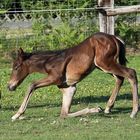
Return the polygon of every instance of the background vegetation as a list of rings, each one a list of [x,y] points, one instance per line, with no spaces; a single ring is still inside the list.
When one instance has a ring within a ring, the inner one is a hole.
[[[14,50],[16,46],[16,48],[21,47],[29,51],[36,49],[60,49],[72,46],[77,44],[95,32],[99,31],[98,24],[98,13],[94,10],[79,10],[75,11],[67,10],[55,10],[58,9],[63,9],[86,8],[93,8],[97,5],[97,1],[87,0],[88,1],[82,0],[70,0],[66,1],[62,0],[40,0],[42,1],[34,0],[29,1],[27,0],[6,0],[1,2],[0,9],[0,16],[1,17],[0,24],[1,31],[0,34],[0,49],[7,51],[7,49]],[[130,14],[118,16],[116,18],[116,27],[115,31],[118,36],[122,37],[126,43],[127,47],[134,48],[139,48],[140,40],[140,23],[136,21],[140,15],[136,13],[137,14]],[[115,5],[118,6],[130,5],[139,4],[138,0],[118,0],[120,1],[115,1]],[[51,11],[40,11],[32,12],[28,10],[53,10]],[[4,15],[6,15],[10,18],[6,19]]]

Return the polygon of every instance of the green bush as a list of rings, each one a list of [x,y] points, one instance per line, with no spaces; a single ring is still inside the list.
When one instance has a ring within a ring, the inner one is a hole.
[[[135,18],[136,18],[134,14],[130,14],[129,16],[127,15],[119,17],[119,18],[116,23],[117,27],[116,25],[116,34],[120,36],[124,40],[127,45],[127,47],[136,48],[138,48],[140,41],[140,24],[136,24]]]

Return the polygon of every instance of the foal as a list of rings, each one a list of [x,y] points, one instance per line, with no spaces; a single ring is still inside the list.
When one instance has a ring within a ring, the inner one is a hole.
[[[130,116],[132,118],[137,114],[138,110],[138,84],[135,70],[125,66],[126,62],[124,44],[122,40],[115,36],[99,32],[94,34],[88,38],[78,45],[64,50],[54,51],[40,52],[30,53],[26,53],[20,48],[18,51],[18,56],[13,64],[13,68],[10,80],[8,86],[9,90],[12,91],[16,89],[29,74],[36,72],[47,74],[47,77],[32,83],[29,88],[22,104],[18,111],[12,118],[12,120],[16,120],[25,112],[29,99],[32,95],[33,91],[39,88],[51,85],[57,85],[60,90],[62,91],[63,95],[62,107],[61,112],[61,117],[72,117],[77,116],[88,113],[99,112],[100,108],[85,109],[74,113],[69,113],[70,108],[73,96],[76,90],[76,84],[82,80],[85,77],[92,71],[96,68],[103,70],[104,72],[112,74],[116,80],[116,84],[111,96],[108,101],[106,108],[104,112],[109,113],[114,104],[116,97],[125,78],[130,82],[132,88],[133,100],[133,107],[132,112]]]

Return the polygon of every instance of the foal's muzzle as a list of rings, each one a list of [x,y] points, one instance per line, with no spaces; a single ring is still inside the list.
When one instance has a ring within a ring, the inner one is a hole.
[[[16,90],[16,86],[11,86],[13,85],[8,84],[7,89],[8,87],[9,91],[15,91]]]

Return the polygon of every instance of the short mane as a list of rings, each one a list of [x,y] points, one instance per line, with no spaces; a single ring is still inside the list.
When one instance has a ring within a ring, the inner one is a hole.
[[[49,59],[54,57],[64,55],[64,51],[65,52],[71,48],[65,48],[67,49],[58,50],[44,51],[39,51],[41,50],[37,51],[34,51],[30,53],[26,52],[25,53],[25,59],[28,59],[32,57],[32,59],[37,60],[41,60],[49,58]]]

